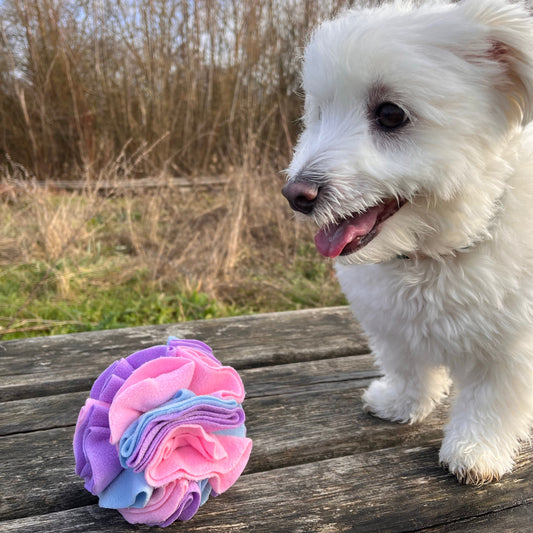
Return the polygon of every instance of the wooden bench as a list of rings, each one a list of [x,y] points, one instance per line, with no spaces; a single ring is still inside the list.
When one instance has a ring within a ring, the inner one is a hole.
[[[166,530],[194,532],[336,532],[419,531],[518,532],[533,531],[533,450],[526,446],[513,473],[501,482],[479,488],[461,486],[437,465],[438,451],[448,407],[442,405],[423,425],[403,426],[372,418],[362,412],[361,396],[365,386],[377,375],[363,335],[346,307],[302,311],[8,341],[0,343],[0,532],[143,531],[150,528],[129,526],[116,511],[101,510],[75,474],[71,440],[77,415],[95,378],[114,360],[150,345],[164,344],[168,335],[202,340],[211,345],[220,361],[238,368],[247,389],[246,409],[248,434],[255,442],[247,471],[229,491],[204,505],[190,523],[174,523]]]

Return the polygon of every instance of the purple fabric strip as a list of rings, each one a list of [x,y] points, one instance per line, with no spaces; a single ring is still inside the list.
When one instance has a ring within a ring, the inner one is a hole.
[[[148,361],[165,356],[167,352],[167,347],[163,345],[158,345],[134,353],[124,359],[121,359],[111,364],[95,381],[91,390],[90,397],[101,400],[103,395],[107,396],[107,401],[110,403],[123,382],[138,368]],[[120,383],[118,387],[116,385]]]
[[[85,488],[93,494],[97,494],[107,486],[122,470],[116,447],[110,444],[110,432],[108,424],[108,406],[89,399],[80,414],[81,421],[76,428],[73,444],[76,466],[76,473],[85,479]]]
[[[187,493],[180,503],[176,510],[164,521],[160,525],[161,527],[165,527],[177,520],[184,521],[190,520],[196,513],[200,507],[201,495],[200,489],[197,483],[191,481],[189,484],[189,488]]]
[[[197,340],[181,339],[171,336],[169,336],[167,343],[169,354],[175,355],[173,353],[181,348],[189,348],[202,353],[207,356],[219,365],[222,363],[215,357],[211,348],[206,344]]]
[[[162,406],[142,415],[128,427],[120,441],[119,452],[122,466],[133,468],[137,471],[143,470],[151,460],[157,448],[168,433],[177,427],[186,424],[199,424],[208,432],[237,428],[243,425],[245,417],[242,407],[235,400],[224,400],[210,396],[196,396],[191,392],[183,389],[177,393],[175,398]]]

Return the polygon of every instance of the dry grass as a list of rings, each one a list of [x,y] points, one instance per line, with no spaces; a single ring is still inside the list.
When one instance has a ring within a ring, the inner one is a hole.
[[[302,102],[298,94],[298,60],[308,32],[318,21],[355,2],[348,0],[321,1],[161,0],[3,0],[0,9],[0,337],[71,331],[334,304],[343,301],[328,263],[316,256],[310,230],[295,224],[279,192],[283,181],[278,171],[287,165],[299,126]],[[225,188],[183,190],[163,186],[154,190],[102,196],[96,189],[100,181],[186,176],[225,175],[229,179]],[[43,187],[42,183],[55,178],[84,180],[86,187],[82,193],[64,193]]]
[[[164,169],[175,176],[226,172],[229,165],[245,168],[250,157],[246,150],[249,145],[258,146],[256,165],[283,163],[291,152],[302,106],[297,94],[299,82],[298,70],[300,51],[311,28],[322,19],[354,2],[343,0],[327,2],[300,0],[195,0],[37,0],[4,0],[0,5],[0,163],[7,158],[27,168],[40,179],[84,173],[95,175],[125,149],[125,162],[145,143],[157,143],[140,172],[145,175]]]
[[[0,236],[0,274],[3,290],[0,306],[1,334],[60,332],[266,311],[337,304],[343,301],[334,279],[330,264],[319,258],[311,244],[313,231],[295,223],[279,192],[283,179],[275,173],[255,174],[240,168],[235,170],[224,187],[208,189],[186,189],[162,187],[150,191],[102,196],[92,186],[81,193],[63,193],[33,184],[4,179],[1,188],[0,225],[5,229]],[[98,302],[98,309],[77,307],[80,302]],[[119,309],[136,307],[125,319]]]

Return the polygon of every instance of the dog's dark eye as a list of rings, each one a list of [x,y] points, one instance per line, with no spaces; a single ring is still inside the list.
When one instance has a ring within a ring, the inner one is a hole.
[[[408,122],[408,118],[404,110],[395,104],[386,101],[378,106],[375,113],[376,120],[379,125],[385,129],[394,129],[400,127]]]

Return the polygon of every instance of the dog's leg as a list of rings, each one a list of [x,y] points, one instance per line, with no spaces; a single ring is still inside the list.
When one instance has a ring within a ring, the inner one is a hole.
[[[380,346],[380,350],[376,355],[377,361],[384,373],[383,377],[373,382],[363,396],[365,410],[373,415],[383,419],[404,423],[415,423],[424,419],[442,400],[448,394],[451,383],[447,370],[443,367],[432,365],[417,358],[416,364],[408,351],[402,353],[399,349],[398,342],[388,347]]]
[[[531,366],[512,364],[507,366],[492,364],[488,367],[477,367],[462,375],[458,373],[454,381],[458,385],[459,394],[452,410],[451,420],[445,429],[445,434],[440,453],[440,464],[449,470],[462,483],[479,485],[499,479],[504,474],[512,470],[521,439],[528,440],[528,430],[533,418],[533,370]]]

